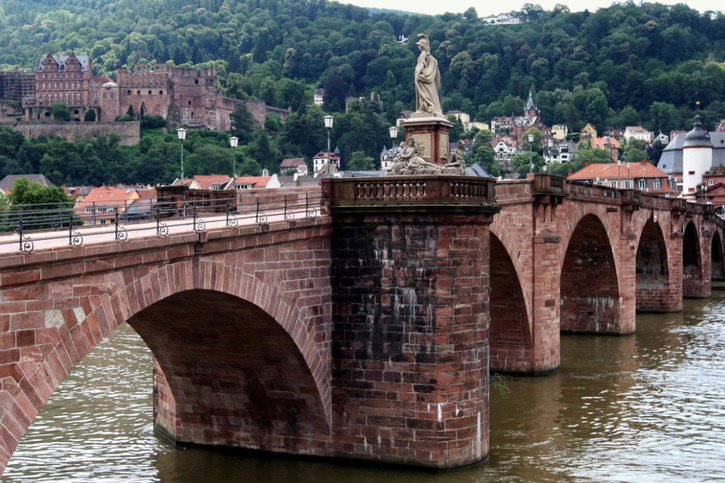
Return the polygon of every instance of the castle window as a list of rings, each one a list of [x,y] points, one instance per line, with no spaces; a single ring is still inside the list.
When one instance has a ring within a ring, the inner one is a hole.
[[[194,113],[192,111],[191,113],[191,117],[194,117]]]
[[[127,90],[127,95],[131,95],[131,90]]]
[[[151,94],[152,96],[152,92],[150,89],[148,92],[149,97]]]
[[[195,79],[195,84],[198,85],[199,83],[199,79]]]
[[[161,89],[159,92],[159,95],[163,95],[163,91]]]
[[[140,95],[140,90],[137,90],[136,95]]]
[[[188,101],[188,105],[191,106],[191,101]]]

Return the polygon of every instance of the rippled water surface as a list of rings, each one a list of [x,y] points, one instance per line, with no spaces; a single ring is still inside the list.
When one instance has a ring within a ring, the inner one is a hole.
[[[683,314],[638,315],[636,336],[563,336],[561,370],[551,376],[506,378],[510,392],[506,397],[492,391],[491,412],[491,458],[486,462],[459,470],[436,474],[376,467],[250,455],[230,452],[179,448],[158,437],[152,430],[151,355],[141,339],[125,325],[84,360],[58,389],[22,441],[6,470],[4,481],[128,480],[133,481],[236,481],[249,480],[287,482],[360,481],[501,481],[531,480],[698,481],[725,478],[725,292],[716,293],[712,299],[701,301],[686,300]]]

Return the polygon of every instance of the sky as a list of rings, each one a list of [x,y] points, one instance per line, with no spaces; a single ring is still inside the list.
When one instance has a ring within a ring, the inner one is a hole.
[[[613,0],[516,0],[505,2],[499,2],[488,0],[337,0],[343,3],[353,4],[364,7],[373,7],[432,14],[441,14],[447,12],[460,13],[471,7],[475,8],[479,16],[486,16],[520,9],[525,3],[540,4],[545,10],[550,10],[558,3],[567,5],[571,11],[579,11],[587,9],[591,11],[611,5]],[[702,12],[709,10],[715,11],[722,10],[722,2],[715,0],[655,0],[659,3],[670,4],[685,3],[689,6]]]

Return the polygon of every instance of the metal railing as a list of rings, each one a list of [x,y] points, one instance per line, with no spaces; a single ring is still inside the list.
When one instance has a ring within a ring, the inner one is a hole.
[[[145,200],[141,199],[130,202],[113,201],[80,203],[74,206],[69,203],[57,203],[13,205],[0,212],[0,253],[8,252],[7,248],[14,244],[20,253],[31,253],[40,242],[44,248],[67,246],[81,246],[88,240],[123,242],[135,237],[159,236],[164,237],[173,233],[202,232],[212,228],[235,227],[242,225],[263,224],[273,221],[290,221],[302,218],[314,218],[323,211],[322,195],[318,192],[295,191],[290,193],[258,194],[235,194],[225,198],[185,200],[179,199]]]

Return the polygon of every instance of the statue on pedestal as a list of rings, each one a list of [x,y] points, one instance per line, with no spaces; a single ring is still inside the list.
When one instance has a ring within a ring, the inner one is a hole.
[[[464,145],[463,141],[459,141],[456,148],[451,152],[449,156],[448,161],[443,167],[442,173],[446,174],[465,175],[466,163],[462,151]]]
[[[410,175],[433,174],[441,174],[442,170],[441,166],[425,161],[416,151],[414,139],[410,138],[406,144],[401,142],[401,149],[396,157],[389,174]]]
[[[416,112],[428,113],[434,116],[443,116],[441,104],[439,98],[438,92],[441,82],[441,75],[438,66],[438,62],[432,55],[430,51],[430,42],[428,38],[425,34],[419,34],[416,44],[421,52],[418,58],[414,74],[414,78],[416,95]]]

